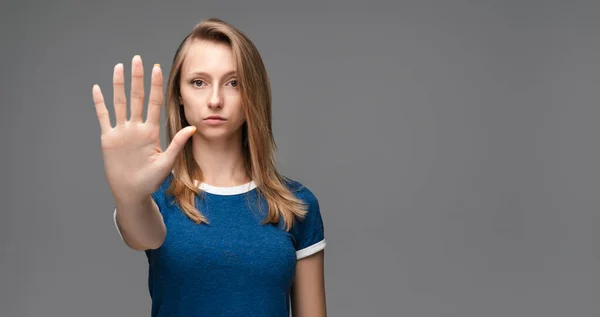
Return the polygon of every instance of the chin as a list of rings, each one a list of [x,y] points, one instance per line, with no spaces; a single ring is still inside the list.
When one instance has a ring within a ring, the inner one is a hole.
[[[207,129],[202,129],[196,133],[199,133],[203,138],[208,139],[225,139],[231,136],[231,132],[225,129],[212,127]]]

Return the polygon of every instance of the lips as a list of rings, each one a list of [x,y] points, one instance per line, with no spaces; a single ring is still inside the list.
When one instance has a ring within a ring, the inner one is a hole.
[[[204,119],[205,120],[225,120],[225,118],[218,116],[211,116]]]

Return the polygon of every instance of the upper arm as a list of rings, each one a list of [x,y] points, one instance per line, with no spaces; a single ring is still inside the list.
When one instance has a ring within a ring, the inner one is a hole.
[[[324,227],[318,199],[308,188],[303,187],[298,196],[306,204],[307,212],[304,218],[297,218],[291,232],[296,250],[297,260],[300,260],[324,249],[326,245]]]
[[[324,271],[324,249],[326,245],[323,222],[318,199],[309,189],[304,186],[300,192],[299,196],[307,205],[307,214],[303,219],[299,219],[292,230],[297,258],[295,276],[291,291],[291,305],[293,317],[325,317],[326,313]]]
[[[291,305],[293,317],[326,317],[326,304],[325,293],[324,270],[324,249],[312,255],[301,259],[297,263],[295,276],[291,292]]]

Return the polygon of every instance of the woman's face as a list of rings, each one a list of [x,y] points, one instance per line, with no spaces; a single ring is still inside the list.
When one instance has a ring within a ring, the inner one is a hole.
[[[182,66],[180,80],[180,92],[179,103],[183,105],[186,120],[197,129],[196,132],[208,139],[227,139],[236,133],[244,123],[245,117],[242,108],[242,100],[236,73],[236,66],[232,51],[229,45],[207,41],[194,41],[188,51]],[[219,116],[224,120],[209,120],[210,116]]]

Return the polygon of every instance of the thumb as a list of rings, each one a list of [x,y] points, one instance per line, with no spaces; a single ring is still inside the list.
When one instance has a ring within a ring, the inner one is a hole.
[[[189,126],[180,130],[173,138],[171,142],[163,154],[165,159],[169,166],[172,166],[179,153],[183,148],[189,138],[194,134],[196,130],[196,126]]]

